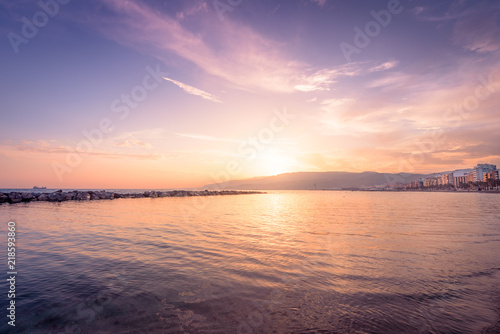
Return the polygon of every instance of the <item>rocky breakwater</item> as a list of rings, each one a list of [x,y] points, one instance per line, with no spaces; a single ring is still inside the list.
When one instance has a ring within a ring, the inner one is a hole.
[[[186,191],[182,190],[166,191],[148,191],[141,193],[117,193],[104,191],[69,191],[67,192],[60,190],[51,193],[21,192],[0,193],[0,204],[7,203],[13,204],[26,202],[43,201],[53,202],[74,201],[107,200],[122,198],[150,198],[173,197],[206,196],[235,195],[246,194],[254,194],[261,193],[263,192],[247,191],[235,191],[231,190],[213,191],[206,190],[204,191]]]

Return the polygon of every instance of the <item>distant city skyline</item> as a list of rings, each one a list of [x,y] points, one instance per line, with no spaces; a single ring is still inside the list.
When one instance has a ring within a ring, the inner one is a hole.
[[[500,3],[496,1],[365,1],[314,0],[226,1],[147,1],[91,0],[83,2],[64,0],[43,0],[36,2],[16,2],[0,0],[1,63],[0,166],[0,188],[30,188],[35,185],[53,188],[164,188],[197,187],[221,181],[305,171],[334,171],[429,174],[438,171],[471,168],[479,163],[500,164]]]

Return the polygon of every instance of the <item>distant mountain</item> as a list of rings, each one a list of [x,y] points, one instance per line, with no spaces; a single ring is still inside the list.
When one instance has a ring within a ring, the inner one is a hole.
[[[366,188],[383,187],[389,185],[406,184],[426,177],[428,175],[403,173],[395,174],[371,172],[354,173],[348,172],[297,172],[291,173],[281,174],[274,176],[237,180],[233,180],[218,184],[209,184],[204,186],[205,189],[220,189],[259,190],[300,190],[323,189],[358,188]]]

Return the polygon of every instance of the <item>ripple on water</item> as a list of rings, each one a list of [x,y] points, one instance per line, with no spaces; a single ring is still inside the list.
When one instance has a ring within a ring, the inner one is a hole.
[[[500,212],[500,197],[477,194],[414,193],[284,192],[258,195],[207,198],[203,210],[193,209],[192,198],[126,199],[99,202],[33,203],[16,206],[0,206],[1,220],[15,218],[19,228],[19,315],[24,321],[19,328],[20,332],[68,332],[159,333],[246,333],[307,333],[311,332],[366,333],[475,333],[498,322],[500,266],[499,220],[495,212]]]

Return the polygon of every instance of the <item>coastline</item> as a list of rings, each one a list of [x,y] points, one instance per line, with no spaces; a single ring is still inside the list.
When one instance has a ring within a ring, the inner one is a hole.
[[[480,190],[482,191],[475,190],[471,191],[463,190],[430,190],[408,189],[365,189],[347,188],[345,189],[319,189],[316,191],[349,191],[372,192],[411,192],[434,193],[483,193],[496,194],[500,194],[500,190]]]
[[[109,192],[104,190],[98,191],[78,191],[80,190],[66,191],[58,190],[54,192],[7,192],[9,193],[0,192],[0,205],[4,203],[13,204],[43,201],[48,202],[81,201],[102,200],[109,200],[123,198],[153,198],[176,197],[209,196],[237,195],[252,194],[262,194],[265,192],[251,191],[240,191],[228,190],[212,191],[208,190],[200,191],[187,191],[183,190],[163,191],[148,191],[136,193],[125,193]]]

